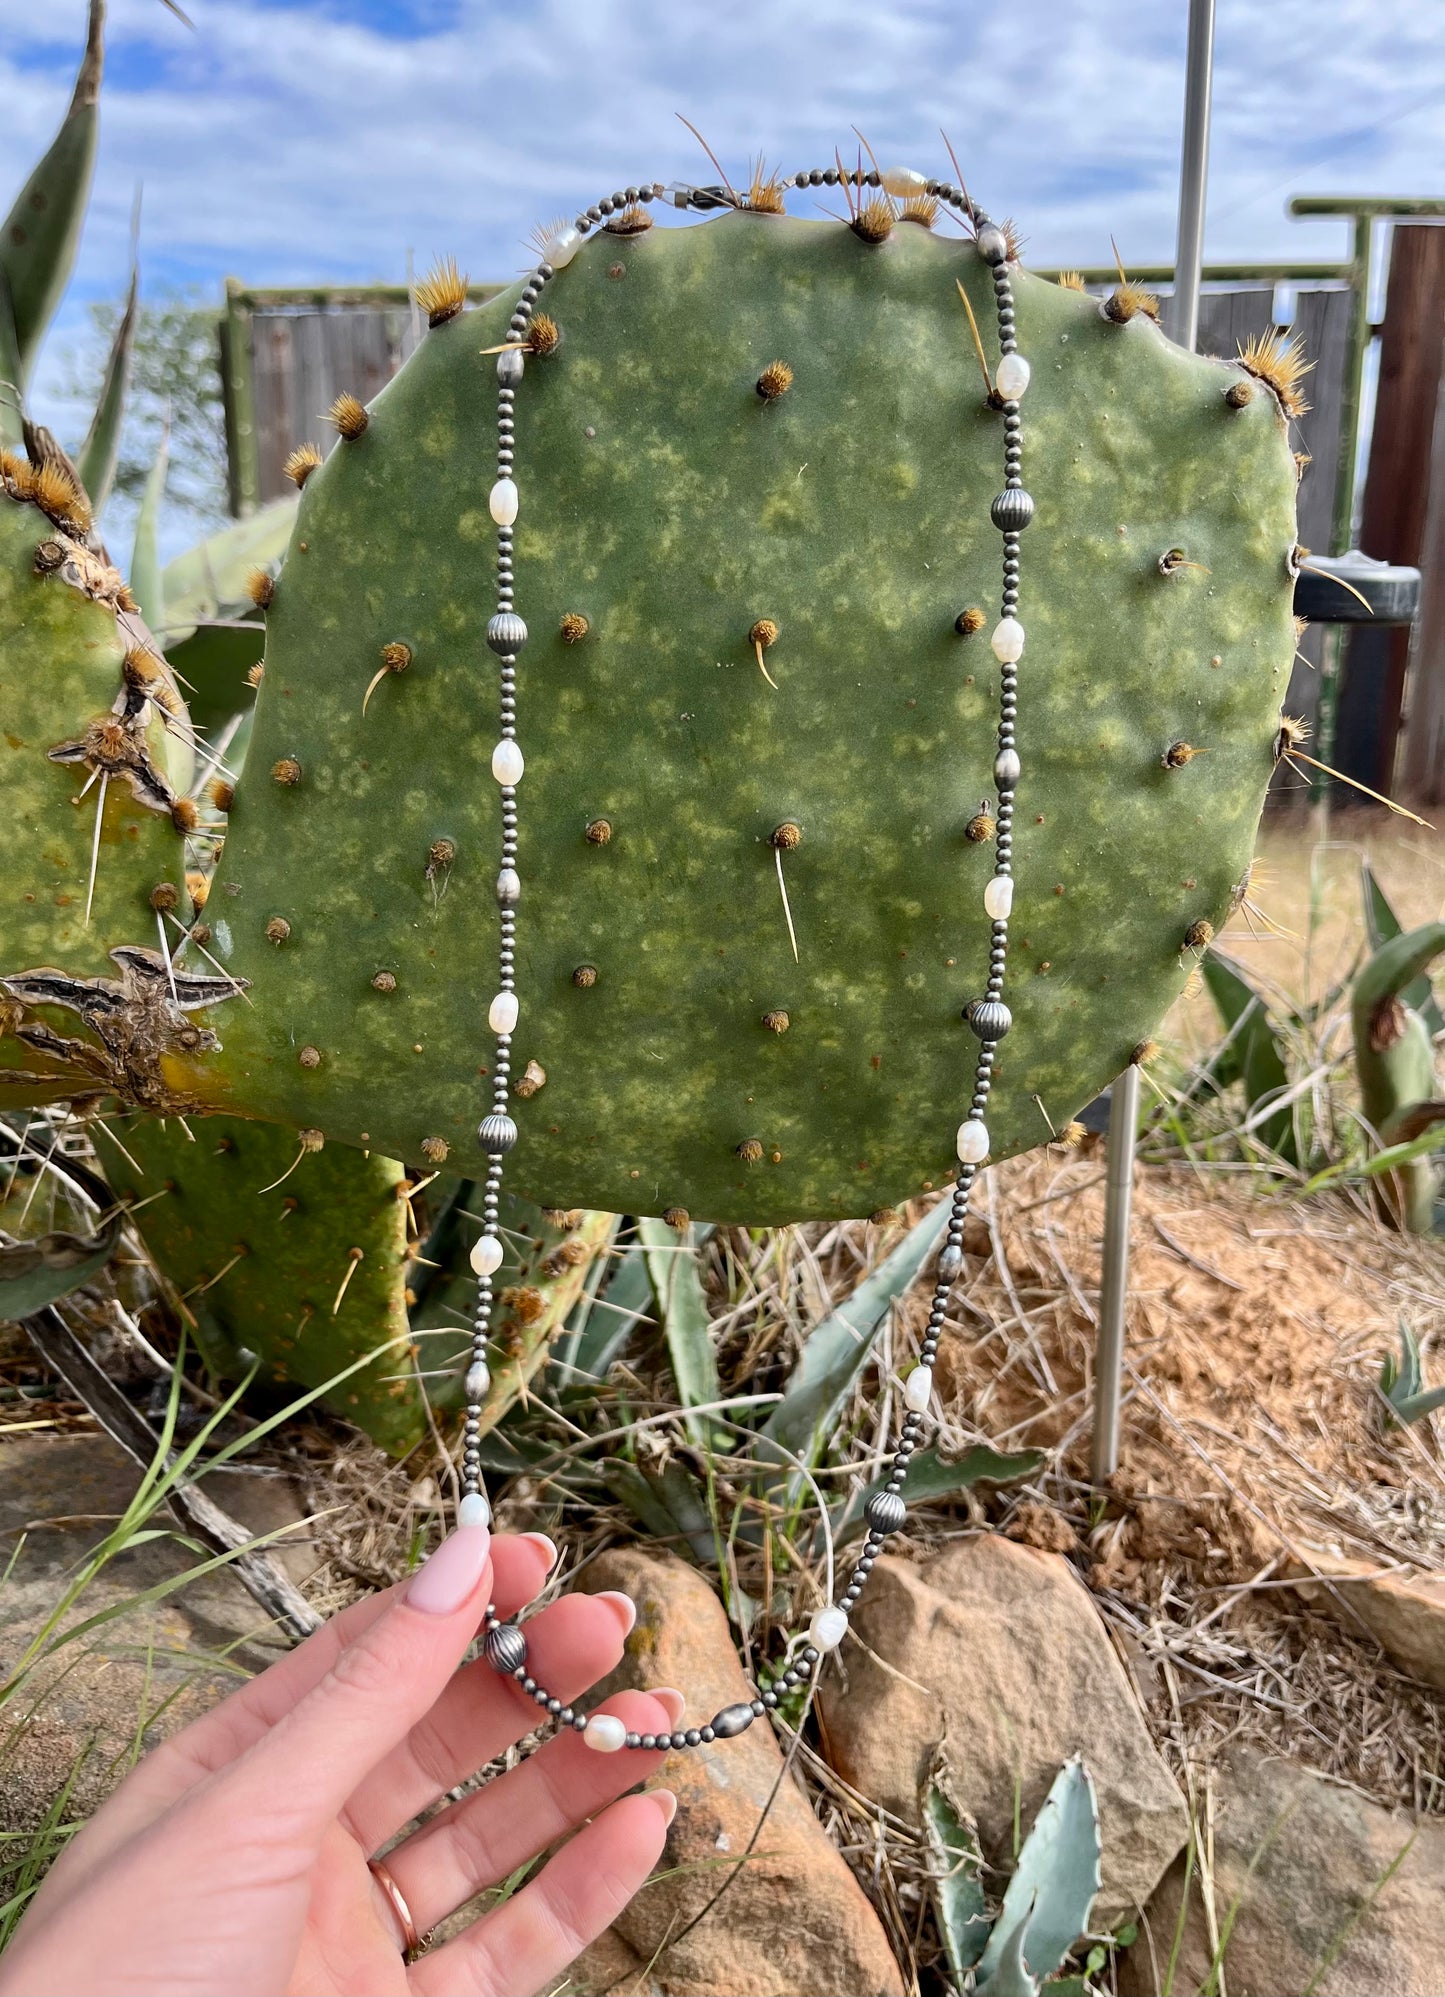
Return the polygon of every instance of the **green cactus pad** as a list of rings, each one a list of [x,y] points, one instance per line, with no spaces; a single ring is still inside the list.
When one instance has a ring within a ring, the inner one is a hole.
[[[394,1455],[404,1454],[428,1433],[427,1403],[444,1421],[460,1409],[476,1287],[465,1257],[479,1229],[468,1213],[482,1193],[457,1179],[407,1173],[395,1160],[333,1144],[305,1153],[293,1129],[227,1117],[188,1120],[136,1117],[99,1148],[117,1196],[136,1208],[135,1223],[212,1370],[223,1380],[241,1379],[256,1364],[261,1387],[316,1388],[337,1380],[324,1401]],[[589,1266],[615,1224],[611,1215],[578,1212],[560,1226],[533,1206],[509,1197],[502,1210],[506,1256],[494,1280],[500,1297],[489,1355],[493,1375],[481,1426],[488,1430],[520,1396],[581,1292]],[[438,1215],[422,1240],[412,1230]]]
[[[703,225],[591,240],[546,291],[561,344],[529,367],[517,399],[517,604],[532,630],[519,664],[521,902],[514,1074],[535,1060],[546,1085],[519,1101],[509,1184],[546,1202],[762,1223],[872,1211],[946,1179],[977,1049],[959,1011],[984,983],[991,848],[964,835],[991,788],[998,671],[989,646],[1001,561],[988,504],[1001,483],[1002,419],[986,405],[956,279],[990,339],[991,284],[971,245],[903,223],[877,248],[833,222],[731,214]],[[515,291],[437,329],[375,404],[368,427],[310,476],[268,624],[265,682],[211,910],[222,961],[254,985],[253,1004],[220,1008],[222,1049],[173,1066],[180,1093],[411,1157],[434,1135],[461,1157],[488,1102],[497,933],[496,673],[483,633],[495,599],[487,495],[494,453],[495,361]],[[1168,1008],[1249,861],[1290,661],[1295,472],[1283,417],[1267,389],[1237,410],[1223,396],[1241,371],[1183,354],[1142,317],[1118,326],[1091,299],[1016,273],[1018,340],[1034,371],[1024,408],[1025,473],[1038,513],[1024,540],[1016,878],[1009,993],[1016,1026],[1000,1050],[990,1121],[995,1157],[1035,1144],[1118,1071]],[[804,835],[781,862],[799,954],[794,961],[771,836],[787,821]],[[361,699],[391,643],[408,646],[411,662]],[[763,677],[747,635],[761,618],[779,626]],[[754,384],[775,359],[794,379],[771,401]],[[961,638],[954,619],[977,604],[986,628]],[[559,635],[569,612],[587,619],[580,642]]]

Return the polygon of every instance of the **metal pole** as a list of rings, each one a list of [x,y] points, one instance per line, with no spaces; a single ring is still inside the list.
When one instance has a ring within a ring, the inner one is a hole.
[[[1091,1455],[1091,1474],[1094,1484],[1102,1484],[1117,1470],[1119,1457],[1126,1304],[1129,1264],[1129,1232],[1140,1083],[1138,1066],[1131,1064],[1113,1085],[1107,1143],[1107,1175],[1099,1329],[1096,1343],[1094,1420]]]
[[[1180,190],[1174,288],[1167,315],[1167,328],[1174,342],[1191,351],[1196,346],[1208,164],[1214,22],[1214,0],[1190,0]]]
[[[1118,1466],[1124,1349],[1124,1326],[1129,1267],[1129,1231],[1139,1106],[1139,1070],[1132,1063],[1114,1083],[1110,1114],[1099,1332],[1097,1342],[1091,1469],[1095,1484],[1112,1476]],[[1176,343],[1193,352],[1197,339],[1208,162],[1215,0],[1190,0],[1180,190],[1174,286],[1168,313],[1168,331]]]

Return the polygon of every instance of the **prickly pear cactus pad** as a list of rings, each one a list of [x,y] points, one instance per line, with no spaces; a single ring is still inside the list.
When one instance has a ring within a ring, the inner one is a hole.
[[[518,666],[521,838],[511,1187],[545,1202],[762,1223],[868,1212],[950,1179],[977,1046],[960,1010],[982,988],[999,668],[988,644],[997,604],[1001,416],[988,403],[958,284],[990,341],[990,276],[971,244],[901,220],[875,245],[841,222],[733,212],[695,226],[596,235],[547,288],[556,345],[529,358],[516,405],[516,600],[531,629]],[[216,957],[252,991],[206,1015],[224,1045],[167,1061],[167,1081],[187,1100],[291,1121],[406,1157],[441,1139],[461,1163],[489,1101],[487,1009],[497,965],[496,663],[483,637],[494,594],[490,486],[497,361],[516,291],[443,323],[305,483],[297,525],[271,601],[254,737],[208,909]],[[1277,398],[1238,368],[1184,354],[1142,312],[1119,324],[1088,297],[1015,272],[1018,340],[1034,371],[1023,414],[1035,515],[1026,546],[1009,1035],[999,1048],[989,1123],[994,1157],[1036,1144],[1121,1069],[1179,992],[1248,866],[1291,659],[1295,467]]]

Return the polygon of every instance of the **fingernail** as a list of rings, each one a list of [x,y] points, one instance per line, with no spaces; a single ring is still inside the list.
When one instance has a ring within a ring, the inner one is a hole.
[[[677,1808],[677,1796],[667,1789],[655,1789],[644,1792],[660,1807],[663,1818],[664,1826],[670,1826],[676,1814]]]
[[[682,1693],[672,1688],[655,1688],[649,1688],[649,1693],[663,1705],[675,1729],[685,1710],[685,1699]]]
[[[599,1591],[596,1599],[611,1604],[622,1623],[624,1637],[630,1633],[636,1622],[636,1607],[631,1598],[625,1594],[617,1591]]]
[[[429,1556],[412,1577],[405,1596],[408,1605],[425,1614],[442,1617],[457,1613],[476,1593],[490,1566],[490,1532],[485,1525],[458,1526]]]
[[[549,1573],[557,1563],[558,1550],[553,1541],[542,1532],[529,1532],[520,1536],[523,1541],[535,1545],[542,1553],[546,1561]]]

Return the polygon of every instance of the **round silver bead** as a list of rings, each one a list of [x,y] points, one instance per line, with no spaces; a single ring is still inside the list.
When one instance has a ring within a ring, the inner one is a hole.
[[[502,655],[514,655],[526,644],[528,633],[525,621],[513,611],[503,611],[492,616],[488,622],[486,636],[489,647],[495,652]]]
[[[1005,1037],[1013,1024],[1010,1008],[1002,1000],[984,998],[973,1001],[965,1008],[964,1016],[968,1025],[981,1041],[994,1042]]]
[[[991,505],[990,514],[994,526],[1004,533],[1019,533],[1030,524],[1034,513],[1034,503],[1030,494],[1021,487],[1009,487],[995,497]]]
[[[1021,774],[1021,764],[1018,754],[1012,747],[1000,750],[996,755],[993,768],[995,783],[1000,791],[1012,791],[1018,784]]]
[[[887,1536],[899,1531],[906,1521],[906,1508],[903,1499],[895,1493],[885,1490],[874,1493],[867,1503],[865,1513],[869,1526],[876,1535]]]
[[[495,890],[498,903],[503,907],[509,908],[516,906],[520,899],[520,878],[515,868],[505,867],[500,870],[496,880]]]
[[[1003,231],[994,224],[988,223],[977,232],[976,246],[981,257],[990,265],[1000,265],[1008,260],[1008,243]]]
[[[514,1676],[526,1663],[528,1651],[527,1641],[522,1631],[513,1624],[501,1624],[488,1631],[482,1641],[482,1652],[490,1666],[504,1676]]]
[[[483,1118],[478,1130],[478,1142],[483,1152],[494,1157],[504,1155],[514,1147],[518,1138],[518,1128],[513,1118],[503,1112],[495,1111]]]

